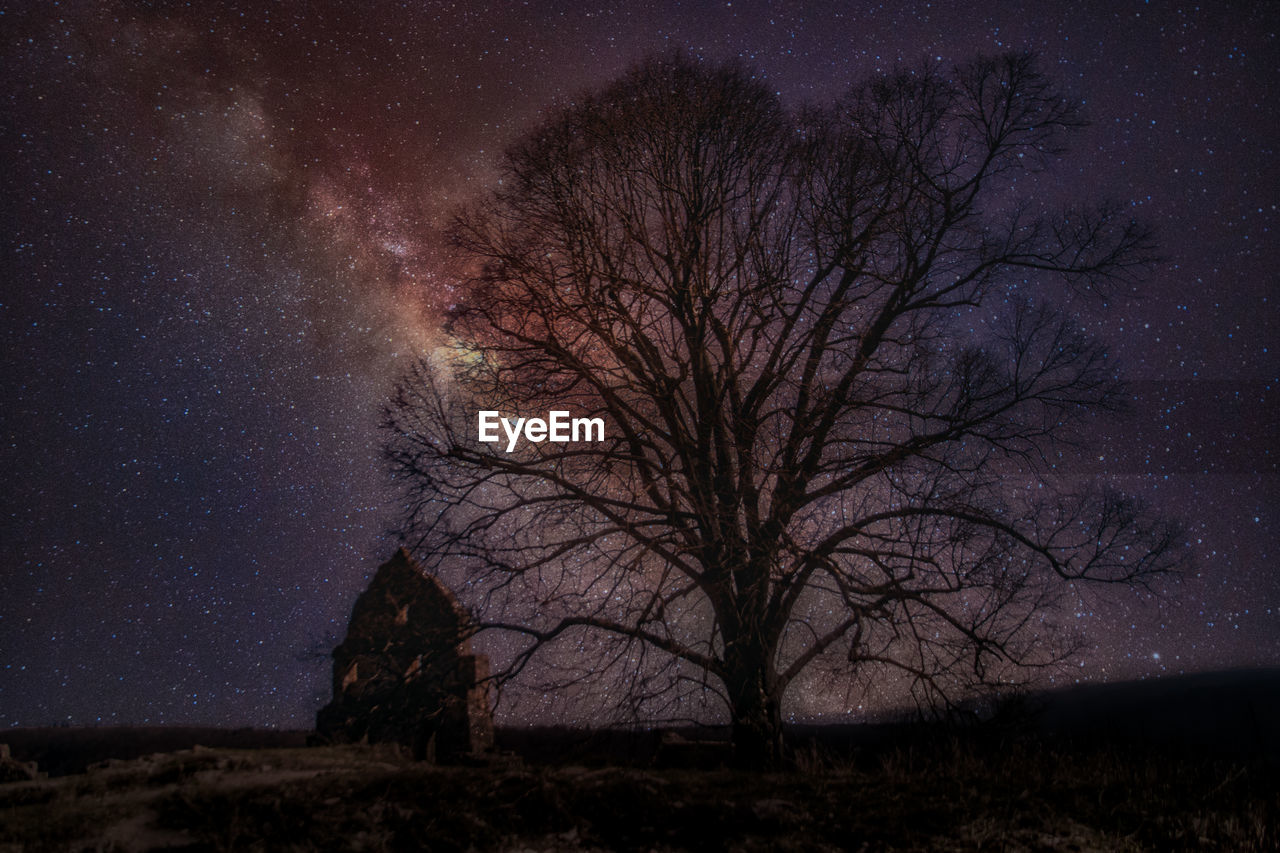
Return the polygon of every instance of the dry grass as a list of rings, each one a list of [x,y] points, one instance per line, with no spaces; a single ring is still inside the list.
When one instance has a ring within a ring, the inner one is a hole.
[[[1280,793],[1275,766],[1099,748],[1069,749],[1022,742],[992,748],[941,740],[842,756],[811,745],[799,753],[795,771],[771,774],[607,766],[445,768],[410,764],[391,751],[354,748],[189,751],[116,764],[87,774],[0,787],[0,850],[160,850],[220,851],[407,850],[740,850],[958,850],[1205,850],[1256,851],[1277,849]]]

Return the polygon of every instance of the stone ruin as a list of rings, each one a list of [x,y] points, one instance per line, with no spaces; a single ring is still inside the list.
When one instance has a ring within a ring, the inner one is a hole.
[[[426,573],[402,547],[376,574],[354,605],[345,640],[333,651],[333,700],[317,713],[317,741],[331,743],[397,743],[410,748],[417,759],[447,762],[489,751],[493,745],[493,721],[488,687],[489,665],[487,656],[473,654],[470,647],[471,621],[448,587]]]

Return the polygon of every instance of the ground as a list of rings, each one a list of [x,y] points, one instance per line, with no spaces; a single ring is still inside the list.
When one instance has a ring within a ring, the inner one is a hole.
[[[800,748],[793,769],[758,775],[725,769],[674,769],[622,764],[533,764],[508,755],[479,766],[442,767],[413,763],[393,748],[347,747],[243,749],[200,748],[105,763],[85,773],[0,786],[0,851],[287,850],[595,851],[756,850],[837,851],[970,850],[1272,850],[1280,848],[1280,776],[1273,761],[1245,759],[1221,760],[1147,749],[1128,753],[1113,746],[1081,748],[1025,740],[996,745],[933,739],[849,754],[814,743]]]

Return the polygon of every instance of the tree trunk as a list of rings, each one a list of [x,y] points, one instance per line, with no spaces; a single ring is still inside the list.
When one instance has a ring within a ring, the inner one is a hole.
[[[744,662],[739,666],[731,667],[731,675],[726,684],[731,706],[732,720],[732,734],[735,764],[742,768],[760,770],[780,767],[783,759],[781,700],[777,687],[777,680],[769,668],[768,657],[762,654]]]

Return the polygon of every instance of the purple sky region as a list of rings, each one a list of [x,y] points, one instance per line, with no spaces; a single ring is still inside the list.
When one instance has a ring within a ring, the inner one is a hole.
[[[1109,481],[1186,520],[1199,559],[1195,572],[1153,590],[1085,597],[1074,614],[1088,647],[1057,682],[1105,681],[1280,662],[1280,571],[1276,567],[1280,356],[1277,228],[1280,16],[1274,4],[1080,3],[387,3],[13,3],[0,5],[2,244],[0,424],[0,726],[105,723],[307,727],[329,695],[328,651],[341,635],[355,597],[394,548],[395,499],[379,454],[378,412],[396,377],[433,342],[440,312],[452,300],[438,233],[452,209],[488,187],[504,147],[555,109],[649,55],[677,50],[711,61],[737,60],[758,71],[791,107],[828,100],[868,75],[927,60],[949,65],[978,54],[1030,49],[1090,119],[1060,164],[1025,189],[1040,200],[1118,199],[1157,229],[1163,259],[1139,286],[1079,315],[1081,324],[1108,342],[1134,384],[1129,418],[1093,427],[1084,453],[1062,460],[1071,475]],[[575,710],[549,698],[505,710],[502,721],[575,721]]]

